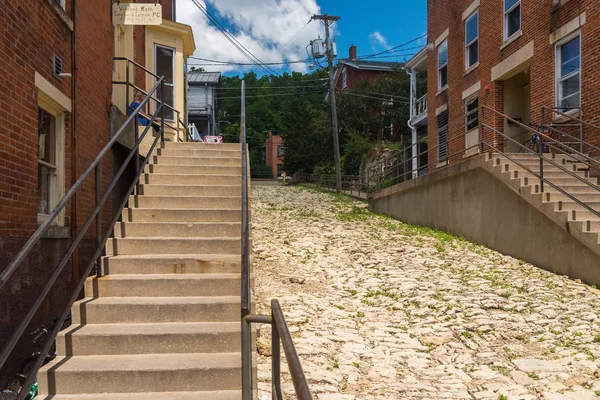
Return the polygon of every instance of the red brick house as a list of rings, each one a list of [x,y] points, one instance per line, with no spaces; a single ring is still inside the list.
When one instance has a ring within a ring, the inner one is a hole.
[[[22,2],[5,2],[0,12],[0,71],[4,78],[0,84],[0,215],[0,273],[2,272],[111,138],[111,111],[114,101],[122,93],[112,85],[118,68],[112,57],[123,55],[120,38],[131,30],[130,55],[143,65],[149,65],[145,53],[146,27],[125,28],[112,24],[112,4],[117,1],[59,0],[37,0]],[[0,349],[4,345],[44,286],[84,221],[95,207],[94,176],[85,183],[41,240],[0,289]],[[72,294],[74,281],[78,279],[80,269],[91,258],[86,248],[92,246],[95,227],[93,223],[88,229],[81,250],[73,256],[30,324],[30,331],[50,322],[62,312]],[[31,338],[26,333],[10,358],[0,369],[0,388],[14,374],[24,355],[31,352]],[[102,190],[106,190],[128,149],[116,145],[102,160]],[[153,30],[165,37],[169,34],[186,38],[186,30],[174,22],[167,22]],[[161,0],[164,20],[174,20],[174,0]],[[113,198],[108,201],[102,211],[102,219],[107,224],[114,210]],[[129,182],[120,183],[112,194],[121,198]],[[144,74],[136,73],[138,87],[147,87]],[[182,87],[185,77],[181,66]]]
[[[340,59],[339,64],[335,73],[334,79],[338,91],[342,91],[355,88],[358,82],[362,80],[375,81],[377,77],[383,73],[387,73],[392,72],[393,68],[398,65],[397,63],[363,60],[357,58],[357,47],[353,44],[349,49],[349,55],[348,59]]]
[[[427,119],[429,148],[438,150],[429,153],[430,169],[461,161],[466,156],[476,154],[482,128],[481,106],[487,106],[525,124],[542,123],[542,107],[557,108],[562,111],[590,122],[597,122],[600,118],[600,99],[597,95],[600,85],[596,72],[600,50],[600,2],[593,0],[507,0],[492,2],[476,0],[428,0],[428,33],[429,43],[424,53],[419,53],[412,64],[418,69],[426,67],[428,75],[428,108]],[[485,117],[485,123],[514,140],[508,140],[489,129],[485,130],[484,142],[508,152],[517,152],[519,147],[515,142],[524,143],[529,137],[527,130],[509,122],[504,118],[489,113]],[[600,141],[600,134],[584,128],[583,139],[597,146]],[[545,115],[545,123],[558,116],[551,112]],[[418,95],[413,93],[413,103],[416,108]]]
[[[265,164],[269,166],[273,172],[273,176],[278,177],[282,175],[284,171],[284,142],[282,137],[278,134],[270,131],[269,136],[265,142],[264,146]]]

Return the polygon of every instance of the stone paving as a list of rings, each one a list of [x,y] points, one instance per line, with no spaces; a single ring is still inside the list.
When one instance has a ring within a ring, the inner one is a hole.
[[[314,397],[322,400],[403,399],[588,400],[600,398],[600,291],[582,283],[544,271],[526,263],[442,232],[408,225],[368,212],[365,203],[301,187],[255,187],[252,192],[252,211],[255,281],[258,312],[267,314],[270,298],[278,298],[281,302]],[[264,326],[259,333],[259,398],[270,399],[270,330]],[[284,393],[293,398],[289,374],[284,373]]]

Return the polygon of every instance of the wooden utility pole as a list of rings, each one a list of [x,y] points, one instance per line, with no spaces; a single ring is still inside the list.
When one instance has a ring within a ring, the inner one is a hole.
[[[329,93],[331,113],[334,148],[335,169],[336,175],[336,189],[337,193],[341,193],[342,188],[341,181],[341,170],[340,153],[339,136],[336,103],[336,83],[334,80],[333,59],[334,57],[333,50],[330,39],[330,27],[331,23],[339,20],[340,16],[330,16],[326,14],[324,15],[315,15],[311,18],[314,20],[321,20],[325,22],[326,36],[326,49],[328,62],[329,76]]]

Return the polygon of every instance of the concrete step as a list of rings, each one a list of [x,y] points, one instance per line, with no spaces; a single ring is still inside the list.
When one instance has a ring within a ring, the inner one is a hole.
[[[228,197],[239,196],[241,195],[241,185],[167,185],[152,184],[154,185],[140,185],[140,195],[157,196],[165,195],[170,196],[189,196],[200,197],[207,196],[211,197],[216,196],[224,196]]]
[[[142,196],[130,196],[129,207],[144,208],[155,208],[164,209],[168,208],[185,209],[220,209],[224,208],[231,209],[241,209],[241,195],[228,197],[224,196],[205,197],[183,196],[156,196],[144,195]]]
[[[202,157],[168,156],[162,155],[164,156],[153,156],[151,160],[152,165],[177,165],[200,166],[210,166],[212,165],[241,167],[241,157],[220,157],[216,156],[206,157]]]
[[[206,322],[202,323],[174,323],[152,324],[99,324],[73,325],[57,335],[57,353],[62,356],[70,356],[136,354],[169,354],[202,353],[219,353],[240,351],[240,334],[241,328],[239,322]]]
[[[596,191],[596,193],[585,194],[577,193],[569,193],[578,200],[585,203],[590,202],[600,202],[600,191]],[[569,202],[573,200],[561,193],[555,193],[547,192],[544,196],[544,202],[551,202],[564,201]]]
[[[147,173],[178,174],[184,175],[203,174],[212,174],[219,175],[217,174],[230,175],[241,175],[242,169],[241,165],[229,166],[221,166],[215,163],[208,165],[199,166],[193,165],[161,164],[151,164],[146,166],[145,171]]]
[[[241,377],[241,355],[237,353],[195,354],[109,355],[93,356],[58,357],[39,371],[38,377],[41,393],[55,394],[90,393],[109,393],[162,392],[175,389],[185,391],[233,390],[239,389]]]
[[[584,232],[595,232],[600,233],[600,219],[597,221],[584,221],[583,228]]]
[[[159,158],[163,156],[170,157],[187,157],[210,158],[214,157],[221,158],[233,158],[239,160],[241,166],[241,158],[242,154],[241,150],[228,149],[224,148],[214,149],[216,150],[203,148],[197,149],[188,149],[168,148],[163,149],[158,149],[156,153],[159,157]]]
[[[150,393],[146,392],[134,393],[113,393],[83,394],[53,395],[46,397],[36,397],[36,399],[47,400],[113,400],[117,399],[122,400],[194,400],[202,399],[219,400],[239,400],[242,396],[241,391],[231,390],[232,391],[206,391],[198,392],[194,391],[168,392],[158,392]]]
[[[94,298],[105,297],[181,297],[204,296],[240,296],[240,274],[177,274],[173,275],[106,275],[100,278],[93,276],[88,278],[85,283],[85,296]]]
[[[134,222],[117,222],[115,226],[114,233],[114,237],[156,237],[160,236],[171,237],[208,237],[212,236],[219,237],[241,237],[241,223],[237,222],[223,222],[219,223],[209,222],[197,222],[193,223],[175,222],[140,223]]]
[[[521,169],[516,170],[512,170],[509,172],[512,178],[514,179],[518,177],[528,177],[531,179],[540,179],[531,172]],[[544,170],[544,179],[555,178],[567,177],[571,176],[567,173],[568,172],[555,170],[549,171]],[[569,171],[574,174],[583,178],[588,178],[588,171]],[[539,175],[539,171],[535,170],[532,170],[535,174]]]
[[[209,149],[228,149],[241,150],[242,146],[241,143],[228,143],[210,144],[202,142],[166,142],[165,145],[166,148],[173,148],[177,149],[182,148],[191,148],[198,149],[196,148]]]
[[[571,200],[566,201],[560,201],[556,203],[556,208],[560,211],[568,211],[572,210],[581,211],[589,211],[581,204]],[[584,204],[600,213],[600,202],[585,202]]]
[[[187,322],[220,322],[224,321],[231,322],[239,320],[240,306],[240,296],[202,297],[129,297],[85,298],[75,303],[72,310],[73,324],[104,324],[127,323],[150,323]]]
[[[107,256],[116,255],[149,254],[185,254],[200,253],[227,254],[240,254],[241,250],[241,238],[226,237],[206,238],[208,237],[182,238],[155,237],[153,238],[109,238],[105,248]]]
[[[200,274],[223,273],[240,273],[240,269],[241,259],[240,255],[216,255],[212,254],[204,255],[200,254],[180,255],[174,255],[163,254],[159,255],[122,255],[110,257],[103,257],[103,271],[105,275],[138,274],[144,274],[148,275],[159,274]]]
[[[581,182],[571,185],[561,185],[557,187],[570,194],[595,194],[599,192],[591,186],[587,185]],[[544,188],[544,192],[553,193],[560,193],[562,192],[545,183]],[[540,190],[539,186],[539,179],[533,182],[529,182],[532,188],[532,193],[536,193]]]
[[[515,171],[522,171],[539,173],[540,169],[538,163],[534,165],[532,164],[523,164],[523,166],[518,165],[511,162],[504,162],[500,164],[493,164],[497,168],[501,168],[502,172]],[[559,172],[566,173],[566,171],[572,172],[583,171],[588,171],[584,168],[578,168],[579,164],[573,164],[569,163],[565,164],[557,164],[558,166],[546,163],[544,165],[544,172]]]
[[[567,212],[569,221],[579,221],[583,222],[588,221],[596,221],[600,222],[600,216],[597,215],[589,211],[582,211],[572,210]]]
[[[108,275],[98,278],[94,276],[87,279],[85,285],[85,296],[94,298],[103,297],[181,297],[204,296],[233,296],[240,295],[241,278],[239,274],[172,274],[170,275]]]
[[[183,222],[187,223],[202,222],[241,222],[241,211],[238,209],[180,209],[128,208],[123,210],[122,216],[122,220],[126,222]]]
[[[179,174],[164,174],[154,173],[152,174],[144,174],[141,181],[143,184],[176,185],[180,184],[185,185],[216,185],[221,186],[225,185],[229,186],[233,185],[237,185],[241,186],[241,174],[234,175],[214,174],[189,174],[185,175]]]

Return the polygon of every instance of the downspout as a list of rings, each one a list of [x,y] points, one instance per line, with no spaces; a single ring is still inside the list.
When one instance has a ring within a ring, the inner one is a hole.
[[[409,72],[406,68],[405,71],[410,77],[410,118],[407,124],[412,132],[412,175],[413,179],[418,177],[418,161],[417,157],[418,153],[417,142],[417,131],[416,127],[411,124],[411,122],[415,115],[416,85],[416,76],[415,72],[412,68]]]
[[[73,29],[71,35],[71,97],[72,101],[71,120],[71,141],[70,145],[71,165],[71,188],[78,179],[77,158],[77,129],[76,125],[77,103],[77,78],[78,74],[77,63],[77,6],[77,0],[72,0],[72,11]],[[77,192],[72,196],[71,204],[70,231],[72,239],[78,234],[77,208]],[[78,253],[78,248],[75,248],[72,257],[72,284],[74,288],[78,285],[79,279],[79,271],[78,262],[79,258]]]

